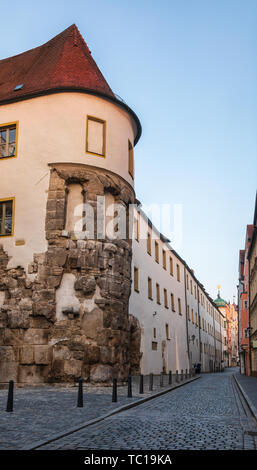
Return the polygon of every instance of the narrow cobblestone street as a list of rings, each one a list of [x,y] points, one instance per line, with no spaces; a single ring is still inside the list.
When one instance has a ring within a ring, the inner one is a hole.
[[[141,405],[108,418],[101,422],[86,428],[42,447],[39,449],[100,449],[145,449],[162,450],[193,449],[198,450],[213,449],[222,450],[257,449],[257,426],[234,382],[233,376],[234,368],[221,373],[203,375],[201,379],[191,383]]]

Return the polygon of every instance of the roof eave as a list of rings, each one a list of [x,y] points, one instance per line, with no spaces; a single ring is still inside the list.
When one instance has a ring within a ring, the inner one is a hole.
[[[69,86],[58,86],[60,87],[51,88],[44,90],[40,90],[23,94],[18,96],[13,96],[9,98],[3,99],[0,100],[0,105],[10,104],[15,102],[27,100],[46,95],[68,92],[75,92],[88,94],[100,97],[107,100],[112,102],[124,109],[130,115],[134,122],[136,127],[137,132],[135,138],[134,143],[134,147],[138,142],[142,133],[142,127],[139,119],[135,112],[124,102],[115,97],[96,90],[89,89],[81,87]]]

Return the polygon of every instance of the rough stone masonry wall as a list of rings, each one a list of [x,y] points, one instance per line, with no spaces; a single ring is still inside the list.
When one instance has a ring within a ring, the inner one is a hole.
[[[131,259],[132,255],[131,240],[109,240],[105,239],[77,240],[72,233],[64,233],[69,185],[79,183],[86,202],[91,204],[96,212],[96,195],[104,195],[108,192],[127,209],[129,203],[134,203],[134,192],[126,182],[113,173],[84,165],[68,164],[51,165],[45,227],[48,248],[45,253],[34,254],[34,260],[28,268],[29,277],[22,268],[8,269],[8,255],[0,245],[0,383],[6,383],[11,379],[21,384],[32,384],[46,382],[72,382],[77,378],[82,377],[93,382],[109,382],[115,375],[121,381],[130,373],[139,371],[140,351],[140,327],[136,318],[128,314],[128,304],[131,286]],[[58,312],[58,302],[62,301],[67,281],[74,301]]]

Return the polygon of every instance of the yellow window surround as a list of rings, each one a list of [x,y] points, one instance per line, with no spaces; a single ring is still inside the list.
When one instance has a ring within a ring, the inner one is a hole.
[[[0,124],[0,131],[3,130],[7,130],[7,136],[8,134],[6,145],[8,145],[9,141],[9,130],[15,128],[16,133],[15,134],[15,151],[13,155],[1,156],[1,152],[0,155],[0,159],[3,160],[11,158],[15,158],[17,157],[18,143],[18,135],[19,121],[13,121],[15,122],[11,122]],[[1,145],[1,141],[0,139],[0,143]]]
[[[106,154],[106,121],[94,116],[88,115],[87,114],[86,125],[86,153],[88,153],[92,155],[99,156],[103,158],[105,158]],[[103,134],[102,138],[103,140],[102,153],[93,152],[88,150],[88,123],[90,120],[98,123],[103,124]]]
[[[12,197],[8,198],[0,199],[0,206],[1,204],[3,208],[2,213],[2,220],[0,220],[0,237],[2,238],[6,237],[10,237],[14,235],[14,226],[15,206],[15,197]],[[12,222],[11,233],[9,234],[5,234],[5,217],[6,205],[3,203],[7,203],[9,202],[12,201]],[[1,211],[0,214],[1,216]]]

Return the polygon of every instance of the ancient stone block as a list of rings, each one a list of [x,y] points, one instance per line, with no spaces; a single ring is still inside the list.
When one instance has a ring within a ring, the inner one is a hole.
[[[51,348],[47,345],[36,345],[34,348],[34,353],[35,363],[37,364],[46,365],[50,363],[51,361]]]
[[[47,380],[48,372],[48,368],[47,366],[31,365],[20,365],[19,368],[19,381],[20,383],[31,384],[36,384],[43,383]]]
[[[18,368],[19,364],[18,362],[2,361],[0,359],[0,373],[1,383],[5,383],[11,381],[9,380],[14,380],[15,383],[17,383],[18,375]]]
[[[90,370],[90,381],[93,382],[97,383],[106,382],[110,382],[112,379],[113,374],[112,367],[110,366],[101,364],[97,364],[97,365],[92,366]]]
[[[34,362],[34,346],[28,345],[27,345],[20,348],[20,363],[23,364],[33,364]]]
[[[92,276],[87,276],[89,277],[83,276],[82,276],[75,282],[74,286],[75,290],[82,290],[85,295],[92,294],[95,290],[96,286],[96,282],[94,277]]]
[[[65,360],[64,363],[64,373],[72,377],[80,377],[82,372],[82,361],[71,359],[73,360]]]
[[[48,343],[48,334],[49,336],[48,330],[44,329],[41,329],[31,328],[27,330],[24,335],[24,343],[27,344],[35,345],[46,344]]]
[[[8,327],[11,328],[23,328],[25,329],[29,328],[30,323],[28,311],[23,312],[19,310],[10,310],[12,311],[8,312]]]

